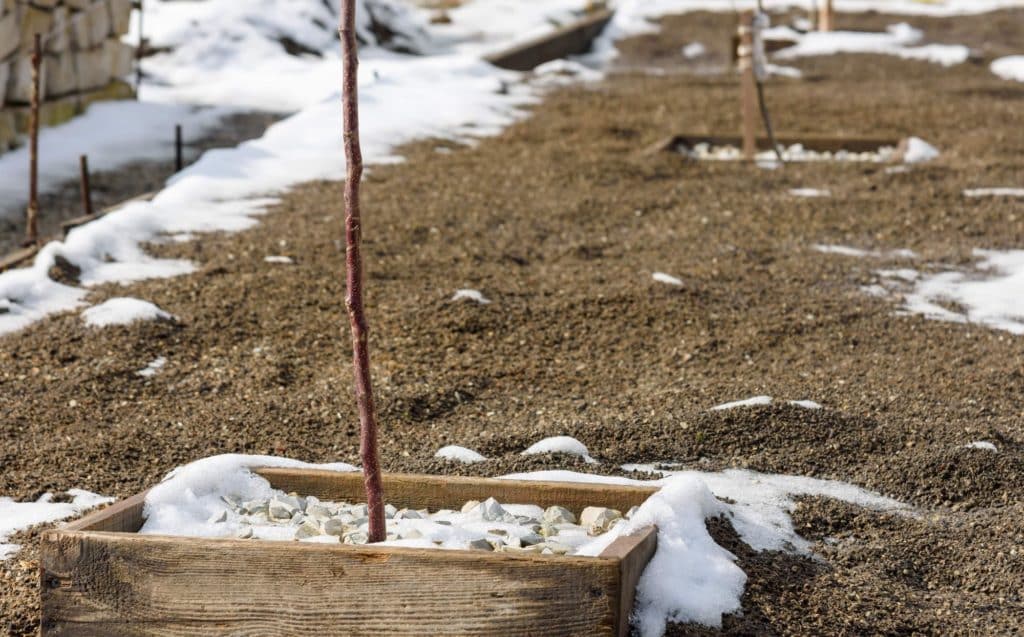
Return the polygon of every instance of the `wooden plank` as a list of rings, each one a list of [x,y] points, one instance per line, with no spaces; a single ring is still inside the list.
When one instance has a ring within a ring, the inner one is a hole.
[[[521,504],[528,503],[544,507],[559,505],[578,512],[588,506],[610,507],[625,511],[646,501],[657,490],[647,487],[625,486],[604,484],[543,482],[408,474],[384,474],[383,481],[386,501],[397,507],[428,508],[433,510],[445,508],[459,508],[469,500],[482,500],[492,496],[500,502]],[[285,491],[315,496],[325,500],[360,501],[365,500],[361,472],[341,473],[331,471],[266,468],[255,470],[277,488]]]
[[[202,540],[114,534],[67,534],[45,533],[42,559],[42,630],[45,635],[117,635],[121,636],[272,635],[306,637],[310,634],[341,635],[615,635],[616,610],[607,592],[618,587],[618,563],[598,558],[541,559],[537,557],[464,551],[445,552],[426,549],[380,549],[298,543],[264,542],[229,540]]]
[[[657,528],[649,527],[638,534],[618,538],[601,553],[601,557],[615,559],[619,564],[620,592],[618,617],[628,619],[620,623],[617,637],[627,637],[629,633],[629,618],[634,607],[637,583],[657,548]]]
[[[126,533],[135,533],[142,527],[145,498],[148,493],[148,490],[117,502],[108,507],[96,511],[66,525],[63,530],[67,532],[84,531]]]
[[[36,246],[31,246],[20,248],[0,259],[0,272],[1,272],[19,265],[29,260],[35,256],[39,248]]]
[[[590,50],[594,39],[599,35],[610,21],[614,12],[609,10],[604,10],[573,24],[562,28],[550,34],[524,43],[484,58],[490,63],[501,68],[520,71],[528,71],[548,61],[585,53]]]
[[[902,140],[887,138],[843,137],[830,137],[790,135],[786,136],[777,136],[778,143],[786,147],[800,143],[804,148],[818,152],[846,150],[852,152],[874,152],[885,146],[897,148]],[[735,135],[717,135],[683,134],[674,136],[666,141],[659,142],[659,147],[669,149],[681,146],[692,147],[701,143],[706,143],[712,146],[730,146],[741,147],[742,137]],[[755,138],[759,150],[771,150],[770,141],[764,136]]]

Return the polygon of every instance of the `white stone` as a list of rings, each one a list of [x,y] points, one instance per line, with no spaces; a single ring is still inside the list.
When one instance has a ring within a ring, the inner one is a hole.
[[[222,510],[213,514],[212,514],[208,520],[208,523],[214,523],[212,524],[222,523],[226,522],[227,518],[227,510]]]
[[[622,519],[622,515],[620,511],[613,509],[602,507],[587,507],[582,513],[580,517],[580,525],[588,530],[591,535],[598,535],[605,532],[611,528],[618,520]]]
[[[568,523],[576,523],[576,516],[569,510],[560,506],[551,506],[544,512],[543,521],[553,525],[555,524]]]
[[[322,526],[323,533],[328,535],[339,536],[343,534],[345,527],[344,523],[339,518],[330,518],[323,521]]]
[[[476,500],[471,500],[466,502],[461,509],[461,512],[465,514],[469,513],[475,509],[480,505],[480,502]]]

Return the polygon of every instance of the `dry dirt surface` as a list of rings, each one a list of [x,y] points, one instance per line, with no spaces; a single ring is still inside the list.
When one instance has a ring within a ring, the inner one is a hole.
[[[1024,368],[1024,339],[990,329],[895,314],[897,303],[863,293],[878,268],[905,264],[901,260],[852,258],[816,252],[812,244],[844,244],[870,250],[913,249],[916,267],[968,265],[972,249],[1024,246],[1024,203],[1010,199],[965,199],[963,188],[1020,184],[1024,171],[1024,87],[990,75],[987,60],[1024,43],[1024,11],[946,20],[872,15],[840,16],[841,26],[876,30],[902,20],[924,29],[930,41],[969,44],[980,59],[950,68],[874,55],[843,55],[798,61],[808,80],[772,80],[767,91],[777,127],[783,133],[885,137],[920,136],[944,151],[939,160],[894,174],[881,165],[806,164],[768,171],[742,163],[689,162],[678,154],[638,152],[668,134],[738,131],[737,78],[667,55],[689,41],[703,41],[724,64],[733,16],[694,14],[666,20],[663,34],[626,43],[622,71],[605,82],[555,91],[529,119],[471,148],[431,141],[407,147],[403,164],[372,168],[364,202],[373,367],[381,414],[384,463],[388,470],[495,475],[523,469],[585,468],[573,457],[521,457],[518,452],[544,436],[567,434],[583,440],[606,472],[623,463],[671,461],[707,470],[732,467],[844,480],[916,506],[916,518],[876,514],[820,497],[802,500],[793,520],[821,559],[751,551],[722,520],[708,525],[749,575],[741,615],[726,617],[721,631],[677,624],[670,635],[1009,635],[1024,632]],[[273,453],[315,461],[358,460],[347,331],[342,311],[341,185],[315,182],[288,193],[258,227],[244,233],[152,248],[159,254],[195,259],[200,271],[188,277],[95,289],[90,301],[128,294],[155,302],[179,320],[94,330],[76,314],[62,315],[0,340],[0,494],[24,499],[77,486],[121,498],[145,488],[178,464],[219,452]],[[0,567],[0,631],[32,635],[38,620],[34,530],[17,537],[27,548]],[[453,443],[473,447],[493,460],[469,467],[431,459],[436,448]],[[778,405],[709,413],[712,405],[760,394],[776,396]],[[490,305],[448,302],[456,288],[477,288],[494,301]],[[805,200],[788,194],[795,187],[829,188],[833,197]],[[134,373],[160,355],[168,365],[151,379]],[[784,404],[793,398],[818,400],[825,408],[815,412]],[[681,289],[652,281],[655,270],[681,277]],[[999,453],[962,447],[975,440],[992,440]],[[265,255],[292,255],[296,265],[265,264]],[[674,72],[640,72],[651,63]]]

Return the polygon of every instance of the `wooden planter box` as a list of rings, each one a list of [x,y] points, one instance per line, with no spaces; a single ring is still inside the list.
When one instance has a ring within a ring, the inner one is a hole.
[[[44,532],[41,548],[42,635],[125,636],[160,635],[419,635],[614,635],[628,635],[636,583],[657,545],[655,528],[617,540],[597,558],[228,539],[207,539],[136,534],[143,524],[144,492],[60,529]],[[606,485],[521,481],[395,474],[384,476],[385,500],[398,507],[459,509],[467,500],[494,497],[501,502],[565,506],[577,512],[585,506],[607,506],[624,511],[647,500],[654,489]],[[267,469],[258,471],[277,488],[327,500],[358,501],[364,499],[361,474],[313,470]]]

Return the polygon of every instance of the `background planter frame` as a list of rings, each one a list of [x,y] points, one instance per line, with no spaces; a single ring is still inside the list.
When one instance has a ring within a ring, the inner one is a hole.
[[[41,544],[42,635],[189,635],[309,635],[311,630],[323,635],[628,635],[636,583],[656,548],[655,528],[614,541],[598,558],[307,543],[139,535],[146,493],[141,493],[60,529],[45,532]],[[467,500],[494,497],[501,502],[564,506],[577,512],[585,506],[608,506],[624,511],[645,501],[657,489],[603,484],[520,481],[386,473],[383,482],[387,501],[398,507],[459,509]],[[361,474],[276,468],[257,470],[276,488],[329,500],[360,501],[364,498]]]

